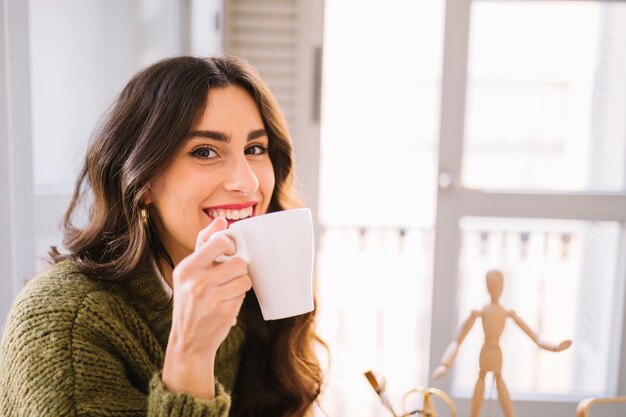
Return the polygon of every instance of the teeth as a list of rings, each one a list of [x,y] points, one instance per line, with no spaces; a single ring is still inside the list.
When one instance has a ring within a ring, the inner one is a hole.
[[[241,210],[232,210],[230,209],[226,210],[222,209],[212,210],[209,211],[209,215],[214,218],[219,217],[223,217],[230,220],[235,220],[244,219],[251,216],[253,211],[253,207],[249,207]]]

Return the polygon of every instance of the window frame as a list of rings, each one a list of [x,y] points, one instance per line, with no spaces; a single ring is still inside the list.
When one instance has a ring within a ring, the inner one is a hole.
[[[4,277],[0,281],[0,329],[4,328],[5,321],[10,305],[22,286],[23,278],[32,274],[31,264],[35,261],[34,247],[32,149],[30,95],[30,76],[28,2],[17,0],[2,0],[0,11],[0,92],[0,188],[2,197],[0,201],[0,247],[0,274]]]

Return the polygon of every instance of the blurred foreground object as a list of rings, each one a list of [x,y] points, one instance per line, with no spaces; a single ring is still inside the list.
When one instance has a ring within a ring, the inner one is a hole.
[[[626,396],[619,397],[593,398],[589,398],[581,401],[578,405],[576,411],[576,417],[589,417],[590,410],[594,405],[599,404],[607,404],[626,403]]]
[[[379,396],[383,404],[391,413],[395,417],[408,417],[414,415],[419,415],[429,417],[437,417],[433,396],[440,398],[447,406],[450,412],[451,417],[457,417],[455,406],[449,396],[441,390],[436,388],[413,388],[405,393],[402,400],[403,411],[400,415],[396,414],[385,392],[386,382],[384,378],[380,383],[371,370],[364,373],[364,374],[370,384]],[[408,400],[415,395],[420,395],[422,407],[414,410],[409,410]]]
[[[380,398],[383,404],[391,413],[394,417],[398,417],[393,408],[385,392],[386,386],[386,382],[384,378],[379,382],[375,375],[374,375],[372,371],[366,371],[364,374],[370,384]]]

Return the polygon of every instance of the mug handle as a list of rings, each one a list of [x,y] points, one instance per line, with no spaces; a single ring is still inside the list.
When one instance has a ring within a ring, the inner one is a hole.
[[[232,255],[227,255],[223,254],[219,256],[215,262],[222,263],[237,257],[241,258],[245,263],[249,263],[251,259],[248,248],[245,241],[242,231],[238,228],[230,228],[215,232],[210,236],[209,241],[214,239],[219,236],[225,235],[229,238],[235,243],[236,247],[235,253]]]

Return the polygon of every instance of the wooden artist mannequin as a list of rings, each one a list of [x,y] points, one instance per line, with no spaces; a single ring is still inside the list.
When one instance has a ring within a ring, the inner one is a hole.
[[[509,317],[542,349],[554,352],[558,352],[566,349],[571,346],[571,340],[566,340],[557,345],[543,341],[530,328],[513,310],[507,311],[498,302],[503,290],[503,274],[497,270],[491,270],[486,275],[487,288],[491,298],[491,302],[485,305],[482,310],[473,310],[470,315],[461,326],[456,338],[447,348],[442,358],[441,364],[432,374],[433,379],[437,379],[444,375],[453,363],[461,344],[473,326],[479,316],[482,320],[482,324],[485,336],[484,343],[481,349],[479,363],[480,368],[471,403],[470,417],[478,417],[484,398],[485,378],[486,372],[492,372],[498,393],[498,398],[505,417],[511,417],[515,416],[508,390],[501,375],[502,361],[502,354],[499,341],[504,329],[506,319]]]

